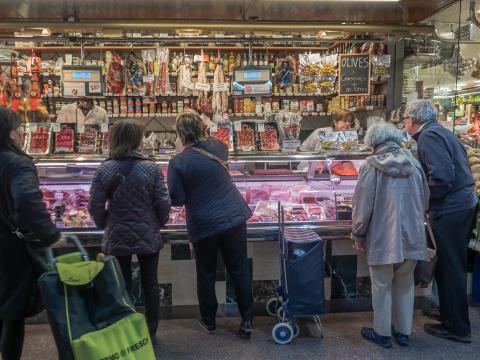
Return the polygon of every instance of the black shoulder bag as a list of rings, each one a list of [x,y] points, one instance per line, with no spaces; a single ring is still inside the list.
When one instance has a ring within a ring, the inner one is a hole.
[[[120,184],[124,183],[131,172],[135,166],[136,162],[137,161],[133,160],[129,159],[129,160],[124,161],[121,165],[120,169],[118,171],[114,180],[108,189],[106,193],[106,198],[111,200],[116,191],[120,185]]]
[[[217,156],[203,149],[195,147],[189,147],[193,150],[203,155],[220,164],[227,172],[228,173],[229,171],[228,164],[229,163],[221,159]]]

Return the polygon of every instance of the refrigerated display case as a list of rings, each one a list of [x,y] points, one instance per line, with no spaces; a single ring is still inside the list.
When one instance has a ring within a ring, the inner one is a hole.
[[[233,181],[252,210],[253,215],[248,222],[248,232],[249,240],[269,239],[276,238],[278,233],[278,214],[279,202],[283,209],[287,226],[309,227],[313,229],[326,239],[339,239],[347,237],[351,232],[351,202],[357,179],[358,170],[368,153],[364,152],[327,152],[291,154],[267,153],[248,155],[232,155],[229,160],[230,170]],[[72,157],[51,157],[38,159],[36,163],[38,170],[44,199],[53,221],[67,233],[74,233],[82,238],[88,237],[94,245],[99,243],[103,232],[95,226],[87,211],[90,186],[95,171],[104,159],[100,157]],[[183,208],[173,208],[167,226],[162,230],[165,240],[186,239],[185,213]],[[167,174],[169,156],[162,156],[154,159],[166,177]],[[299,163],[308,163],[306,170],[297,170]]]

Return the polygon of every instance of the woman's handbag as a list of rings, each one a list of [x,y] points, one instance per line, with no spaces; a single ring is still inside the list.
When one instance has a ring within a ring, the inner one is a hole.
[[[433,248],[427,247],[427,259],[418,261],[414,272],[414,279],[415,285],[421,288],[427,288],[432,281],[433,280],[435,268],[438,260],[437,247],[435,239],[428,217],[426,220],[427,233]]]

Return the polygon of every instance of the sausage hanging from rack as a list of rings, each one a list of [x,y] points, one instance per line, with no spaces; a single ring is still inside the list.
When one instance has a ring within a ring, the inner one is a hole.
[[[203,84],[207,84],[206,65],[204,61],[199,62],[198,71],[198,83]],[[206,91],[199,91],[199,95],[197,99],[197,109],[205,109],[208,105],[208,92]]]
[[[226,90],[222,91],[215,91],[214,89],[213,94],[212,105],[212,109],[214,113],[222,113],[227,112],[228,108],[228,95]],[[225,74],[221,65],[217,63],[216,69],[214,75],[214,86],[216,85],[225,83]]]

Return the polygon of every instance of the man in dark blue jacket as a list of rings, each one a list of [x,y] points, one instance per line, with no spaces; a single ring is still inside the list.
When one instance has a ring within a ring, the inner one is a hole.
[[[437,111],[431,102],[427,100],[417,100],[408,105],[405,114],[405,127],[418,143],[418,157],[427,177],[431,195],[428,213],[437,245],[438,262],[435,273],[439,294],[441,324],[425,324],[424,329],[428,334],[438,337],[461,342],[471,342],[467,295],[467,260],[468,244],[477,204],[477,197],[474,190],[474,180],[469,166],[465,149],[456,136],[437,122]]]

